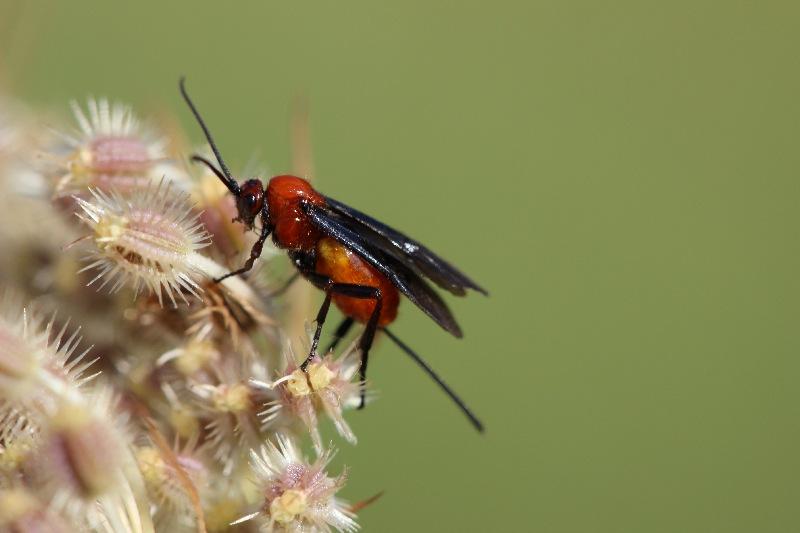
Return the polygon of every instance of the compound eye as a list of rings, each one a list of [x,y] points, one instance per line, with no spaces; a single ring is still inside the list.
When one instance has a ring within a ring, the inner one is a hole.
[[[257,199],[255,194],[249,193],[250,194],[246,194],[244,198],[247,208],[252,211],[255,207],[257,203]]]

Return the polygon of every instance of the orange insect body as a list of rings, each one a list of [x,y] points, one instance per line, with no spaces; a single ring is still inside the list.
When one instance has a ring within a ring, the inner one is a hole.
[[[307,181],[301,178],[289,175],[274,176],[269,182],[266,193],[271,223],[274,224],[273,239],[276,245],[285,249],[292,249],[313,250],[316,243],[322,236],[321,232],[314,227],[302,210],[300,204],[302,199],[318,205],[325,205],[325,199],[311,187]]]
[[[356,254],[332,238],[326,237],[318,241],[317,246],[316,272],[332,279],[337,282],[376,287],[380,288],[383,298],[383,304],[378,323],[381,327],[387,325],[396,319],[399,302],[399,292],[386,277]],[[364,323],[368,321],[376,305],[374,300],[353,298],[334,293],[332,300],[344,314]]]
[[[282,175],[271,178],[266,191],[266,200],[269,207],[270,221],[274,224],[273,239],[277,246],[287,249],[316,251],[315,272],[331,279],[335,282],[380,288],[383,298],[383,305],[378,322],[380,326],[388,325],[396,318],[399,301],[399,293],[389,279],[345,246],[333,239],[325,236],[308,220],[300,205],[302,199],[317,205],[325,205],[325,199],[304,179],[289,175]],[[364,323],[368,321],[376,305],[375,300],[354,298],[335,293],[331,299],[344,314]]]

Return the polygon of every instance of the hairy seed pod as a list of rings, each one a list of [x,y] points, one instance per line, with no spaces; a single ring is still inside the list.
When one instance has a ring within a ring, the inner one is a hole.
[[[94,248],[89,257],[90,262],[83,270],[98,268],[99,272],[88,284],[101,280],[100,288],[110,284],[110,291],[114,292],[129,283],[137,294],[144,288],[154,292],[162,304],[162,293],[166,292],[172,304],[176,307],[176,296],[186,302],[185,292],[196,296],[201,289],[195,278],[203,276],[202,263],[195,252],[208,245],[208,237],[184,194],[173,194],[168,183],[162,181],[157,185],[137,191],[129,198],[114,192],[107,194],[99,190],[92,190],[92,198],[88,200],[76,198],[83,212],[79,216],[93,231]]]

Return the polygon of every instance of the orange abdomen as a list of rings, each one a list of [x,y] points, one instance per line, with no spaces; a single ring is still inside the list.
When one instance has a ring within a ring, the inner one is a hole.
[[[318,241],[316,248],[317,255],[315,271],[332,279],[336,282],[354,284],[380,288],[383,298],[383,305],[379,319],[379,325],[384,326],[394,321],[397,315],[397,310],[399,302],[399,294],[397,290],[386,277],[356,254],[345,247],[334,239],[324,237]],[[332,300],[344,314],[364,323],[368,321],[377,303],[373,300],[355,298],[334,294]]]

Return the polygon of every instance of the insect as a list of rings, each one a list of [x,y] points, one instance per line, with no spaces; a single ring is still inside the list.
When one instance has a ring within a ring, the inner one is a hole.
[[[465,296],[467,289],[489,294],[464,274],[418,242],[363,213],[316,191],[306,180],[289,174],[272,177],[265,188],[260,179],[250,179],[240,184],[233,178],[218,149],[208,128],[186,90],[185,79],[181,78],[179,85],[181,93],[203,131],[220,168],[202,156],[193,155],[191,159],[208,167],[222,182],[235,198],[239,221],[250,230],[255,229],[256,219],[260,222],[259,236],[243,266],[214,281],[247,272],[252,268],[270,234],[276,246],[285,250],[301,275],[326,294],[316,317],[316,327],[309,354],[300,367],[304,371],[317,350],[322,329],[332,301],[342,312],[344,319],[336,329],[329,349],[333,349],[357,321],[366,325],[358,344],[361,356],[359,374],[361,381],[365,380],[370,349],[377,331],[382,331],[426,372],[458,406],[477,430],[483,431],[483,425],[462,400],[421,357],[386,327],[396,318],[401,293],[415,304],[442,328],[456,337],[462,337],[462,331],[444,301],[425,279],[458,296]],[[362,388],[359,408],[363,408],[365,396]]]

